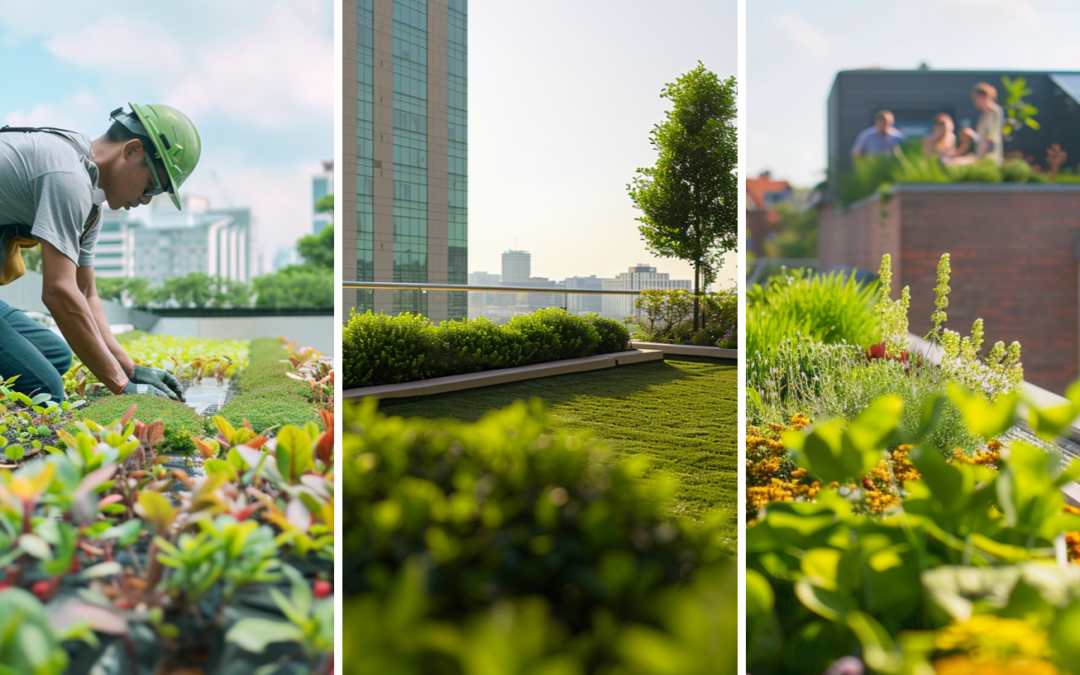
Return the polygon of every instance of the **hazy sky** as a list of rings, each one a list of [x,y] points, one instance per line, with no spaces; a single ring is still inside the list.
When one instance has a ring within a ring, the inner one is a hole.
[[[747,2],[747,82],[745,87],[747,131],[747,170],[754,177],[763,169],[803,187],[821,181],[826,163],[826,102],[835,74],[840,70],[871,66],[909,70],[925,62],[935,69],[1080,70],[1080,31],[1075,0],[923,0],[870,4],[854,0],[821,0],[811,3],[794,0],[771,0],[767,2]]]
[[[0,0],[0,124],[51,126],[73,129],[95,138],[107,130],[110,111],[129,102],[170,104],[192,117],[203,141],[200,164],[180,192],[209,197],[213,205],[250,206],[258,225],[262,249],[271,258],[279,245],[290,245],[311,230],[311,176],[320,169],[320,161],[334,157],[333,0],[189,0],[180,4],[125,0],[107,2]]]
[[[676,278],[692,279],[689,266],[675,259],[653,259],[641,240],[635,211],[626,190],[638,167],[652,166],[657,158],[649,143],[649,132],[662,118],[669,102],[659,97],[662,87],[702,63],[722,78],[737,75],[737,3],[733,0],[674,0],[664,3],[637,0],[554,0],[544,3],[472,0],[469,11],[469,271],[500,272],[502,251],[516,247],[532,252],[532,274],[560,280],[575,275],[611,277],[638,263],[652,264]],[[733,252],[720,280],[735,276]]]

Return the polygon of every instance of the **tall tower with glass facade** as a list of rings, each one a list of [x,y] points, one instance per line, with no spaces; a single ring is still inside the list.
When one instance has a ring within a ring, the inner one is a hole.
[[[345,0],[344,5],[344,159],[342,187],[344,278],[363,281],[467,283],[467,0]],[[467,317],[467,293],[344,290],[344,308],[388,313],[419,312],[437,321]]]

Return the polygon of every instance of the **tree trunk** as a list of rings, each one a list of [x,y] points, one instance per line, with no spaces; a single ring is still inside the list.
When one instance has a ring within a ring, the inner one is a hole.
[[[701,274],[699,261],[695,262],[694,283],[694,308],[693,331],[695,336],[699,329],[699,312],[700,290],[700,282]]]

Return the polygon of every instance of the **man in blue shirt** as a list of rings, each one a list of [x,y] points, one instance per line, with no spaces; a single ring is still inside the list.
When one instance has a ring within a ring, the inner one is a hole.
[[[853,157],[858,158],[879,154],[895,154],[900,144],[905,138],[903,134],[893,126],[894,120],[893,114],[887,110],[881,110],[874,115],[874,125],[860,132],[852,148],[851,153]]]

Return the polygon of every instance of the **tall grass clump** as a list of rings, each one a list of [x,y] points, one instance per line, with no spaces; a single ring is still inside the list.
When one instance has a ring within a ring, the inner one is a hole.
[[[880,330],[877,319],[871,311],[876,291],[876,283],[860,284],[853,277],[839,271],[825,275],[809,276],[802,270],[793,270],[784,275],[772,277],[765,286],[756,285],[747,290],[747,353],[769,357],[786,338],[800,335],[824,344],[843,343],[865,348],[880,341]]]

